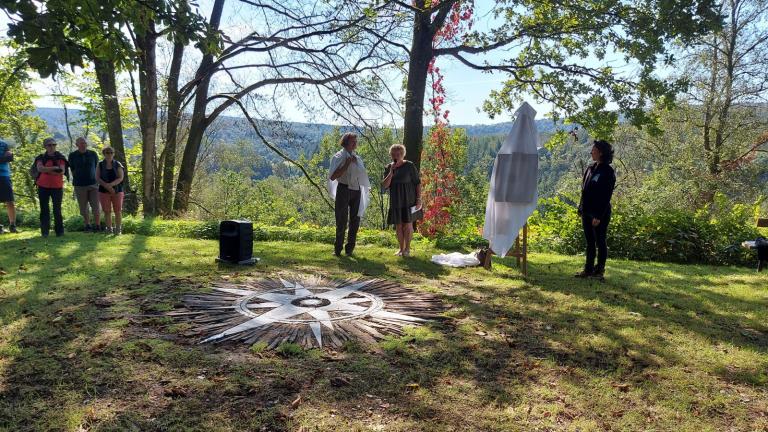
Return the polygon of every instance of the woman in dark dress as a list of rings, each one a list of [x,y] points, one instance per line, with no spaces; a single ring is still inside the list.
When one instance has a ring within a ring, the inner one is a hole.
[[[583,176],[581,198],[579,206],[579,214],[582,218],[582,224],[587,244],[586,259],[584,270],[575,276],[581,278],[593,277],[603,280],[607,255],[607,230],[611,215],[611,207],[610,203],[616,180],[614,169],[610,166],[612,162],[614,153],[612,145],[605,141],[599,140],[594,142],[591,152],[591,156],[594,162],[586,170]],[[596,248],[597,250],[597,265],[595,266]]]
[[[390,204],[387,223],[395,226],[400,250],[395,255],[406,257],[410,255],[410,245],[413,235],[413,223],[423,212],[414,210],[421,210],[421,190],[419,174],[415,166],[412,162],[404,160],[406,151],[404,145],[396,144],[390,147],[390,155],[394,161],[387,166],[382,183],[383,187],[389,190],[390,198]]]

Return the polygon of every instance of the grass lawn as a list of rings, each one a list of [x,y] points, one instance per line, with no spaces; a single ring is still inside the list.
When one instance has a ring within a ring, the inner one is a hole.
[[[254,244],[255,254],[264,260],[253,268],[238,268],[214,264],[217,242],[127,235],[116,237],[75,233],[47,240],[29,232],[0,238],[0,430],[105,431],[199,430],[204,431],[522,431],[545,430],[768,431],[768,274],[758,275],[752,269],[619,261],[609,261],[606,283],[576,280],[571,275],[580,269],[582,258],[543,254],[531,255],[529,280],[522,279],[511,261],[495,261],[494,270],[441,268],[428,261],[434,251],[420,245],[411,259],[396,258],[390,250],[374,246],[359,247],[355,258],[335,258],[329,245],[280,242]],[[202,346],[184,335],[188,324],[153,315],[176,308],[183,294],[203,290],[222,277],[272,276],[279,272],[313,272],[332,277],[370,276],[395,280],[414,289],[433,292],[452,306],[443,320],[372,347],[348,343],[340,352],[282,350],[281,354],[238,345]],[[334,386],[337,377],[347,378],[349,385]]]

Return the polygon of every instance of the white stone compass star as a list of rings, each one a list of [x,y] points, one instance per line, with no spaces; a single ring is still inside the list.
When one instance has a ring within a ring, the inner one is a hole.
[[[323,347],[322,336],[322,326],[333,332],[334,322],[366,317],[372,317],[384,319],[392,319],[409,322],[426,321],[421,318],[385,311],[382,299],[376,295],[360,290],[375,281],[368,280],[336,288],[324,287],[305,287],[298,282],[294,283],[281,279],[284,288],[263,292],[234,288],[217,287],[216,290],[240,296],[231,307],[239,313],[251,319],[205,339],[201,343],[211,342],[246,331],[279,323],[309,326],[319,346]]]

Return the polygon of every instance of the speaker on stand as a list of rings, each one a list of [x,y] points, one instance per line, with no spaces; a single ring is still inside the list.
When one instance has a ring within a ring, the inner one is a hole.
[[[220,222],[219,251],[219,256],[215,261],[234,264],[247,265],[254,264],[260,260],[252,256],[253,254],[253,225],[251,221],[237,220],[229,220]]]

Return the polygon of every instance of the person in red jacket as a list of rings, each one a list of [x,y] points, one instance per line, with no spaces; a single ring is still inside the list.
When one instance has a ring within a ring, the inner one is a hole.
[[[56,150],[57,142],[52,138],[46,138],[43,142],[46,152],[37,156],[34,162],[38,173],[36,181],[40,206],[40,225],[42,237],[47,237],[50,230],[50,215],[49,200],[53,202],[54,228],[57,237],[63,236],[64,232],[63,222],[61,209],[63,196],[64,177],[68,170],[68,163],[66,157]]]

